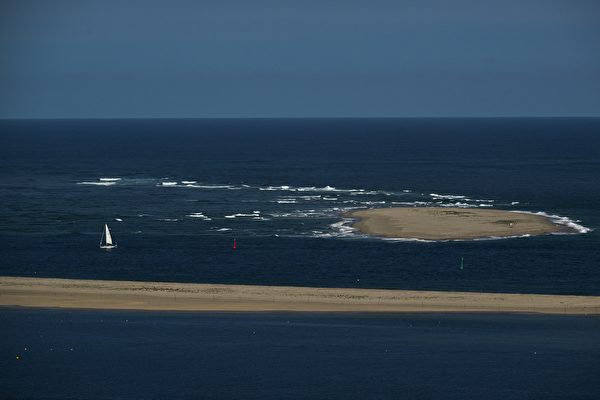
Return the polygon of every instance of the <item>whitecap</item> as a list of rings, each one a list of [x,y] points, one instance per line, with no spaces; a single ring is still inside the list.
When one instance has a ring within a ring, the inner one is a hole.
[[[364,191],[360,190],[362,191],[356,191],[350,192],[350,195],[354,196],[361,195],[376,195],[380,193],[377,191]]]
[[[432,193],[429,194],[432,198],[437,199],[445,199],[449,200],[460,199],[466,199],[466,196],[462,195],[447,195]]]
[[[279,199],[275,201],[280,204],[293,204],[297,203],[296,199]]]
[[[342,221],[331,224],[330,227],[335,231],[338,236],[351,236],[358,230],[352,226],[350,225],[355,221],[352,219],[343,219]]]
[[[524,234],[522,235],[501,236],[491,236],[478,238],[468,239],[462,239],[452,240],[455,241],[466,241],[470,240],[477,241],[486,241],[497,240],[510,239],[527,238],[533,236],[530,234]]]
[[[410,202],[406,202],[392,201],[391,204],[396,205],[414,206],[412,207],[421,206],[425,206],[433,204],[430,202],[416,201]]]
[[[192,185],[197,183],[197,181],[190,181],[184,180],[180,182],[183,184],[188,185]]]
[[[542,211],[537,212],[521,211],[509,211],[511,212],[520,213],[543,216],[549,219],[554,223],[560,225],[566,226],[574,230],[578,233],[587,233],[593,230],[580,224],[579,225],[580,220],[573,220],[567,217],[556,215],[546,213]],[[563,232],[553,233],[556,234],[567,234],[569,233]]]
[[[157,186],[161,186],[170,187],[177,186],[177,182],[172,182],[168,181],[166,182],[162,182]]]
[[[115,182],[120,181],[123,179],[121,178],[106,178],[102,177],[104,178],[99,178],[100,181],[107,182]]]
[[[122,222],[123,222],[123,219],[119,218],[115,218],[115,221]]]
[[[209,189],[230,189],[234,188],[234,187],[230,185],[216,184],[187,184],[184,186],[192,188]]]
[[[212,220],[212,219],[208,217],[201,212],[194,212],[196,213],[189,214],[186,216],[193,218],[197,218],[202,219],[208,221]]]
[[[451,203],[447,203],[439,202],[435,204],[439,204],[442,207],[452,207],[465,208],[474,207],[473,205],[466,203],[459,202]]]
[[[415,238],[396,238],[380,237],[376,239],[380,239],[384,241],[393,242],[418,242],[427,243],[436,242],[438,241],[425,239]],[[442,242],[445,241],[444,239]]]
[[[290,190],[291,188],[291,187],[287,185],[284,185],[280,186],[275,186],[259,187],[259,190],[264,191],[271,191]]]
[[[77,182],[78,185],[88,185],[107,186],[111,186],[116,184],[116,182],[115,181],[101,182],[97,182],[85,181],[83,182]]]

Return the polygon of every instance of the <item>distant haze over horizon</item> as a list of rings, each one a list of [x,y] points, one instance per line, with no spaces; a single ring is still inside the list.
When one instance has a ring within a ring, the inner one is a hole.
[[[146,1],[6,0],[0,4],[0,119],[85,118],[308,118],[335,117],[390,118],[423,117],[600,117],[600,3],[595,1],[442,1],[274,1]]]

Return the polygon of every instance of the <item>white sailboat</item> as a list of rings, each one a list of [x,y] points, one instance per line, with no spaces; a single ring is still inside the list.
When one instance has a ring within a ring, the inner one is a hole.
[[[101,239],[100,244],[100,248],[105,249],[109,249],[117,247],[116,243],[114,243],[109,228],[107,224],[104,224],[104,228]]]

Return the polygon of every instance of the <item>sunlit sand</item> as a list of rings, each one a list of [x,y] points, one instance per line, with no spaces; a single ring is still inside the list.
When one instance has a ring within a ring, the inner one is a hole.
[[[538,235],[562,232],[576,232],[567,226],[555,224],[546,216],[492,209],[478,209],[427,207],[394,207],[354,211],[346,214],[347,217],[356,218],[356,222],[353,226],[360,232],[378,237],[431,240],[450,240],[507,237],[531,235]]]
[[[0,277],[0,306],[55,308],[133,310],[269,312],[283,311],[292,312],[513,312],[567,314],[600,314],[600,296],[543,295],[426,291],[332,288],[202,284],[119,281]]]

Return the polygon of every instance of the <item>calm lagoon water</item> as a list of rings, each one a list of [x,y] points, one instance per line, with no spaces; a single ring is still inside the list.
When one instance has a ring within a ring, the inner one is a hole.
[[[419,399],[596,399],[600,397],[600,318],[530,315],[431,314],[412,315],[274,314],[165,313],[2,309],[0,313],[0,396],[4,399],[160,399],[171,398],[194,399],[302,399],[311,398],[352,399],[412,398]]]

